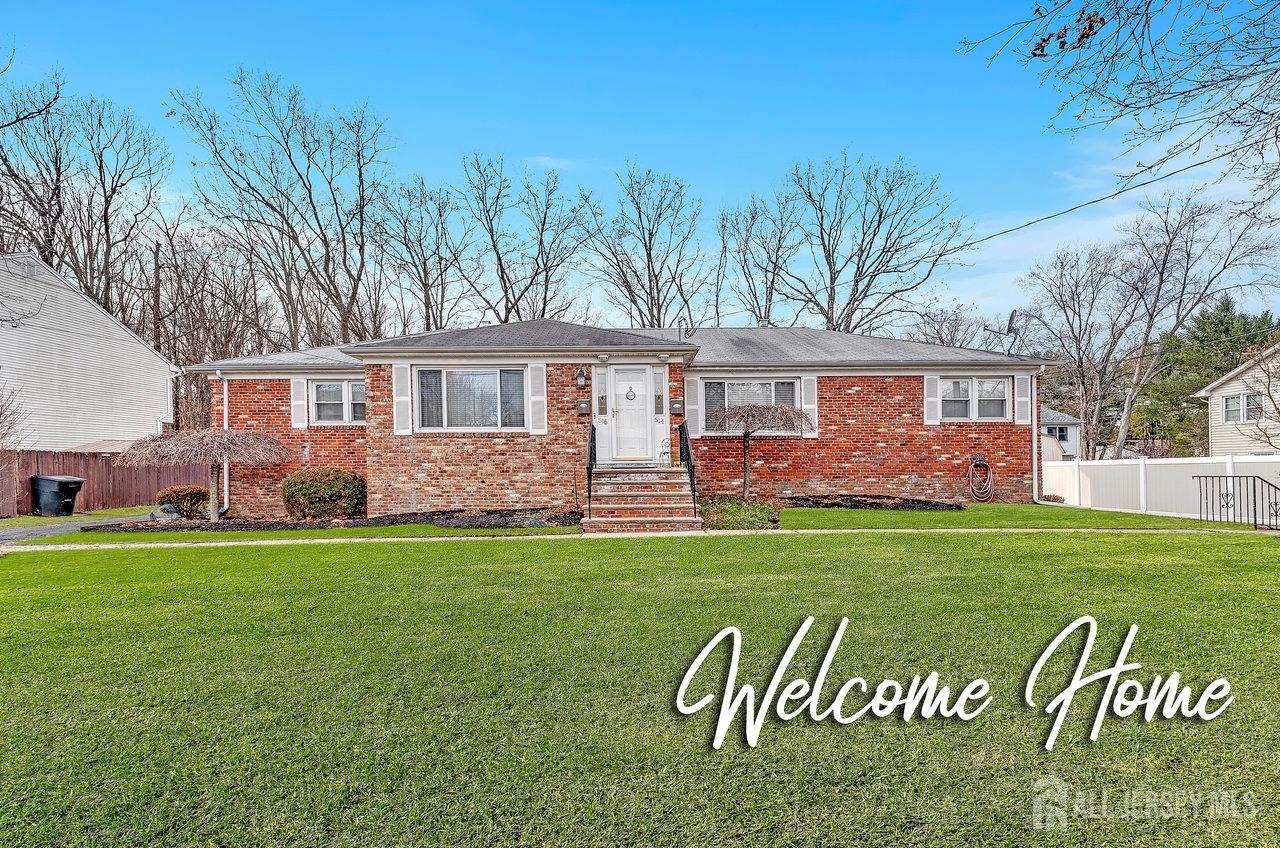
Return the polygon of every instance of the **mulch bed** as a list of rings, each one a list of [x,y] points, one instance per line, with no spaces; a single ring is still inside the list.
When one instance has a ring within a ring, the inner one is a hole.
[[[941,511],[964,509],[963,503],[882,495],[825,495],[823,496],[793,496],[786,498],[787,505],[797,507],[861,509],[924,510],[934,510]]]
[[[557,512],[532,509],[528,510],[495,510],[480,512],[457,510],[411,513],[345,520],[316,520],[308,521],[225,519],[214,522],[206,520],[154,520],[82,527],[83,532],[106,531],[128,531],[133,532],[307,530],[334,528],[351,528],[414,524],[426,524],[451,528],[488,529],[530,528],[578,525],[583,515],[578,512]]]

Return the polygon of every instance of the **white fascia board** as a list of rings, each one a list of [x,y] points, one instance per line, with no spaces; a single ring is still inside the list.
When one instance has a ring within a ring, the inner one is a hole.
[[[701,367],[695,365],[685,368],[685,375],[699,377],[736,376],[849,376],[1022,376],[1037,376],[1043,368],[1038,365],[1022,365],[1011,367],[1007,365],[921,366],[917,365],[888,367],[874,366],[854,368],[790,367],[784,365],[774,366],[747,366],[737,367],[715,366]]]
[[[362,368],[344,370],[338,369],[314,370],[303,370],[299,369],[267,371],[233,371],[223,370],[221,376],[211,371],[205,375],[211,380],[251,381],[296,379],[319,380],[341,380],[364,379],[365,373]]]

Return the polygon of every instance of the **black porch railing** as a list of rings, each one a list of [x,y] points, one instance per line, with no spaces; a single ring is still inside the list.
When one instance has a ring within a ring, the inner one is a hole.
[[[591,518],[591,513],[593,482],[593,475],[597,457],[596,436],[596,427],[594,423],[589,423],[588,428],[587,457],[587,478],[586,507],[586,517]]]
[[[1233,523],[1250,524],[1256,529],[1280,530],[1280,487],[1270,481],[1255,475],[1196,475],[1199,499],[1199,516],[1201,520]]]
[[[693,516],[697,518],[697,503],[695,466],[693,453],[688,432],[687,421],[680,423],[678,428],[679,440],[679,456],[681,464],[685,466],[688,475],[692,499]]]

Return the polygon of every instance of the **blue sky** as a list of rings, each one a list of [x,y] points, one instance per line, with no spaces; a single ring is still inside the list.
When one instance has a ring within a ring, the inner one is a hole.
[[[473,150],[504,154],[510,162],[562,167],[568,180],[605,190],[628,159],[685,178],[710,210],[772,188],[794,160],[849,152],[882,161],[902,156],[923,172],[935,173],[979,234],[1073,204],[1112,187],[1119,140],[1100,135],[1074,136],[1049,128],[1059,99],[1020,63],[960,52],[960,40],[997,29],[1029,6],[1019,3],[618,4],[397,4],[393,3],[211,4],[203,7],[165,2],[60,4],[55,18],[34,4],[15,4],[6,11],[7,41],[18,51],[14,77],[31,80],[51,68],[60,70],[73,93],[99,95],[131,108],[165,137],[175,153],[174,190],[182,190],[195,155],[178,123],[166,117],[171,90],[198,90],[216,103],[227,93],[226,81],[237,66],[279,73],[319,105],[367,102],[387,123],[396,140],[389,157],[397,170],[439,181],[454,179],[461,156]],[[1090,240],[1131,212],[1135,197],[984,247],[945,280],[950,294],[990,310],[1005,309],[1022,299],[1012,283],[1030,262],[1064,240]]]

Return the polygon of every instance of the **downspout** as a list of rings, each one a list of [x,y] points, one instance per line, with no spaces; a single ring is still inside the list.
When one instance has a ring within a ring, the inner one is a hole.
[[[1042,500],[1040,496],[1039,451],[1040,436],[1038,424],[1039,401],[1038,397],[1039,393],[1038,380],[1044,369],[1043,364],[1033,379],[1031,418],[1031,458],[1032,480],[1032,501],[1036,504],[1054,506],[1063,506],[1063,504]]]
[[[222,381],[222,403],[223,431],[229,430],[229,379],[222,374],[221,369],[216,369],[215,376]],[[225,515],[229,510],[229,460],[224,460],[222,464],[222,507],[219,515]]]

